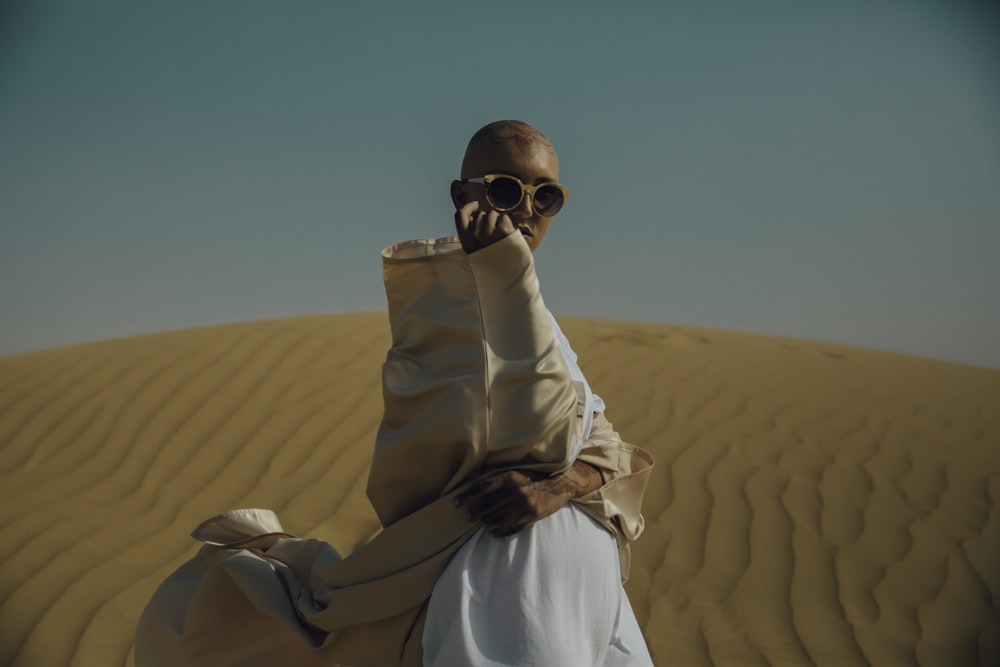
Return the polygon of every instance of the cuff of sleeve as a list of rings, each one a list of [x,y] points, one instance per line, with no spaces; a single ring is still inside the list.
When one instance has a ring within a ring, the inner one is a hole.
[[[613,478],[595,491],[574,500],[588,513],[617,535],[620,541],[634,542],[644,530],[644,520],[641,513],[641,504],[654,461],[653,457],[643,449],[626,443],[621,443],[616,446],[618,460],[612,472]],[[589,453],[586,448],[577,459],[594,465],[605,474],[601,467],[607,464],[608,453],[600,451]]]

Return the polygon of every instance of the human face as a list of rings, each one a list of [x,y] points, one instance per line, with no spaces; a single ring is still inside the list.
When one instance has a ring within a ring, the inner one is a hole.
[[[550,146],[535,144],[522,148],[511,142],[496,144],[490,142],[485,144],[472,156],[468,158],[463,166],[462,179],[483,177],[488,174],[504,174],[512,176],[529,185],[558,182],[558,160]],[[525,195],[517,207],[506,212],[514,226],[524,237],[533,253],[544,239],[553,218],[541,215],[534,210],[532,198]],[[457,209],[471,201],[478,201],[481,211],[494,210],[486,199],[485,187],[482,183],[454,181],[452,185],[452,197]]]

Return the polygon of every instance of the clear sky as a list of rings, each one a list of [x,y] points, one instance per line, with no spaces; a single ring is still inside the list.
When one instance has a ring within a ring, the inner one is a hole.
[[[1000,368],[1000,20],[989,4],[951,0],[625,1],[475,2],[7,0],[0,16],[0,354],[197,325],[318,313],[385,309],[378,252],[390,242],[453,233],[449,190],[470,134],[488,121],[513,117],[534,123],[555,143],[570,198],[536,256],[547,304],[558,314],[714,327],[839,342]]]

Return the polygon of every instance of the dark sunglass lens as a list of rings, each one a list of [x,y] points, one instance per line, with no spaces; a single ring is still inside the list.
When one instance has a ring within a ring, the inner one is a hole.
[[[543,215],[552,216],[559,212],[563,205],[564,201],[563,193],[559,188],[552,186],[543,186],[536,191],[533,204],[536,211]]]
[[[491,202],[496,208],[503,209],[513,209],[520,203],[522,192],[520,184],[516,181],[510,178],[498,177],[491,182],[489,186],[488,193]]]

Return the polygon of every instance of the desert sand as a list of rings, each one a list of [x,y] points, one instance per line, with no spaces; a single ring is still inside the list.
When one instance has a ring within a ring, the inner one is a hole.
[[[1000,665],[1000,371],[831,344],[685,327],[561,319],[593,387],[608,402],[608,416],[625,439],[645,447],[658,459],[645,499],[646,533],[635,546],[629,594],[658,666]],[[132,665],[132,636],[138,615],[159,581],[197,549],[188,534],[200,521],[229,508],[274,508],[290,532],[327,539],[344,554],[370,538],[379,527],[364,495],[368,459],[381,414],[379,370],[389,343],[386,316],[378,313],[295,318],[178,331],[0,358],[0,663],[35,667]]]

